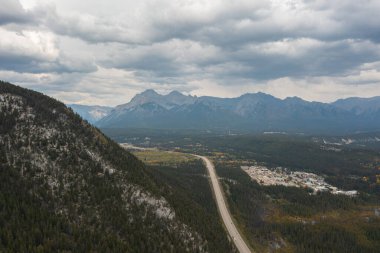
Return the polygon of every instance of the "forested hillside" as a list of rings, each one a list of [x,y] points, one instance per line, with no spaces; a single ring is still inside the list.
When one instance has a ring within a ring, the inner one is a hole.
[[[312,194],[306,189],[301,189],[293,187],[275,186],[261,186],[256,182],[251,180],[248,175],[239,168],[234,166],[218,163],[215,167],[220,177],[225,178],[222,183],[228,196],[228,202],[232,213],[251,243],[256,246],[257,252],[274,252],[285,253],[289,252],[304,253],[336,252],[343,253],[372,253],[379,252],[380,242],[380,230],[379,203],[371,201],[362,196],[355,198],[327,193]]]
[[[174,166],[160,165],[149,166],[148,169],[157,182],[165,183],[173,190],[164,192],[165,196],[169,203],[171,203],[179,216],[190,226],[200,233],[200,235],[208,241],[208,248],[209,252],[226,253],[238,252],[233,247],[232,243],[229,242],[217,209],[208,180],[206,176],[207,171],[201,160],[195,160],[178,164]]]
[[[196,232],[178,218],[175,211],[159,192],[166,188],[159,185],[148,175],[143,163],[105,136],[98,130],[87,123],[60,102],[36,92],[18,87],[4,82],[0,82],[0,241],[0,252],[206,252],[207,242]]]

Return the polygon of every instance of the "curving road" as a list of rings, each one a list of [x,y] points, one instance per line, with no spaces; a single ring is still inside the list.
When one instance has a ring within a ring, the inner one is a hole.
[[[229,234],[233,240],[237,248],[240,253],[252,253],[242,238],[233,221],[230,214],[225,202],[222,192],[215,170],[214,166],[208,158],[203,156],[195,155],[197,157],[202,159],[206,165],[209,174],[211,179],[213,191],[214,192],[217,204],[220,214]]]

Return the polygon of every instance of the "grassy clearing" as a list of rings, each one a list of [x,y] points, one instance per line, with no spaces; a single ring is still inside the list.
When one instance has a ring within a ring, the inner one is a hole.
[[[145,163],[149,165],[171,165],[171,166],[192,161],[199,159],[191,155],[180,153],[174,152],[170,152],[158,150],[143,150],[141,151],[133,151],[132,153]]]

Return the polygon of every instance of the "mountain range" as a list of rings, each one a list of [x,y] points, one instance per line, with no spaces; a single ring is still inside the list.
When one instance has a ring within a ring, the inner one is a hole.
[[[135,96],[129,103],[116,106],[111,110],[107,110],[100,119],[96,121],[92,118],[88,118],[84,112],[78,110],[76,106],[71,107],[99,128],[140,128],[163,129],[186,129],[243,132],[280,132],[314,134],[340,134],[380,130],[380,97],[366,98],[354,98],[340,99],[333,103],[309,102],[297,97],[290,97],[282,99],[263,93],[248,93],[236,98],[222,98],[206,96],[199,97],[181,94],[178,90],[165,95],[159,94],[153,90],[147,90]],[[88,107],[89,112],[96,107]]]
[[[111,107],[93,105],[95,106],[87,105],[73,104],[69,104],[68,107],[72,108],[74,111],[89,122],[94,123],[98,121],[104,117],[108,115],[113,108]]]

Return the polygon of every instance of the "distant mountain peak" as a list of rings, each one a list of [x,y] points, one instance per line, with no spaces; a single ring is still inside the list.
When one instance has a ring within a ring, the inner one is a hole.
[[[194,97],[190,95],[185,95],[175,90],[173,91],[172,91],[168,94],[165,96],[164,96],[167,101],[166,102],[178,105],[188,104],[193,103],[196,101],[196,97]]]
[[[254,93],[246,93],[241,96],[244,97],[242,96],[254,97],[252,96],[261,97],[273,97],[272,95],[265,93],[261,92],[258,92]]]
[[[169,96],[185,96],[185,95],[178,91],[176,90],[171,91],[168,95]]]
[[[156,99],[162,97],[162,95],[158,94],[155,90],[151,89],[147,89],[141,93],[137,94],[131,99],[130,103],[135,104],[141,104],[147,102],[152,102],[152,99]]]
[[[93,105],[89,105],[71,104],[66,105],[71,108],[83,118],[87,120],[88,122],[93,123],[94,123],[106,116],[111,112],[113,108],[112,107]]]
[[[137,95],[161,95],[159,94],[153,89],[148,89],[139,94]]]
[[[256,92],[258,93],[247,93],[240,96],[239,99],[242,99],[247,100],[245,99],[252,100],[279,100],[279,99],[269,94],[261,92]]]
[[[332,103],[331,104],[339,108],[346,110],[355,111],[356,114],[368,113],[372,113],[376,111],[380,111],[380,96],[376,96],[378,97],[364,98],[356,97],[352,97],[344,99],[340,99]]]
[[[146,96],[153,97],[187,97],[187,96],[176,90],[171,91],[171,92],[166,95],[163,95],[157,92],[153,89],[148,89],[136,95],[135,97],[143,96],[146,97]]]
[[[307,101],[302,99],[302,98],[295,96],[291,97],[286,97],[284,100],[285,102],[288,101],[299,103],[307,103]]]
[[[196,98],[191,96],[187,96],[177,91],[173,91],[166,95],[162,95],[158,93],[152,89],[148,89],[143,92],[138,94],[133,97],[129,103],[123,104],[116,107],[116,109],[125,110],[131,110],[136,107],[146,104],[156,104],[166,109],[169,109],[175,106],[187,104],[194,102]]]
[[[184,94],[175,90],[165,95],[161,95],[152,90],[147,90],[135,96],[129,103],[119,106],[106,117],[96,123],[101,127],[118,127],[122,126],[135,127],[168,128],[197,129],[215,129],[232,128],[243,131],[266,131],[270,130],[309,133],[319,133],[367,131],[378,130],[380,123],[380,98],[354,98],[339,100],[334,103],[310,102],[296,96],[283,99],[261,92],[249,93],[233,98],[224,98],[208,96],[198,97]]]
[[[283,100],[292,100],[305,101],[303,99],[297,96],[293,96],[291,97],[287,97]]]

